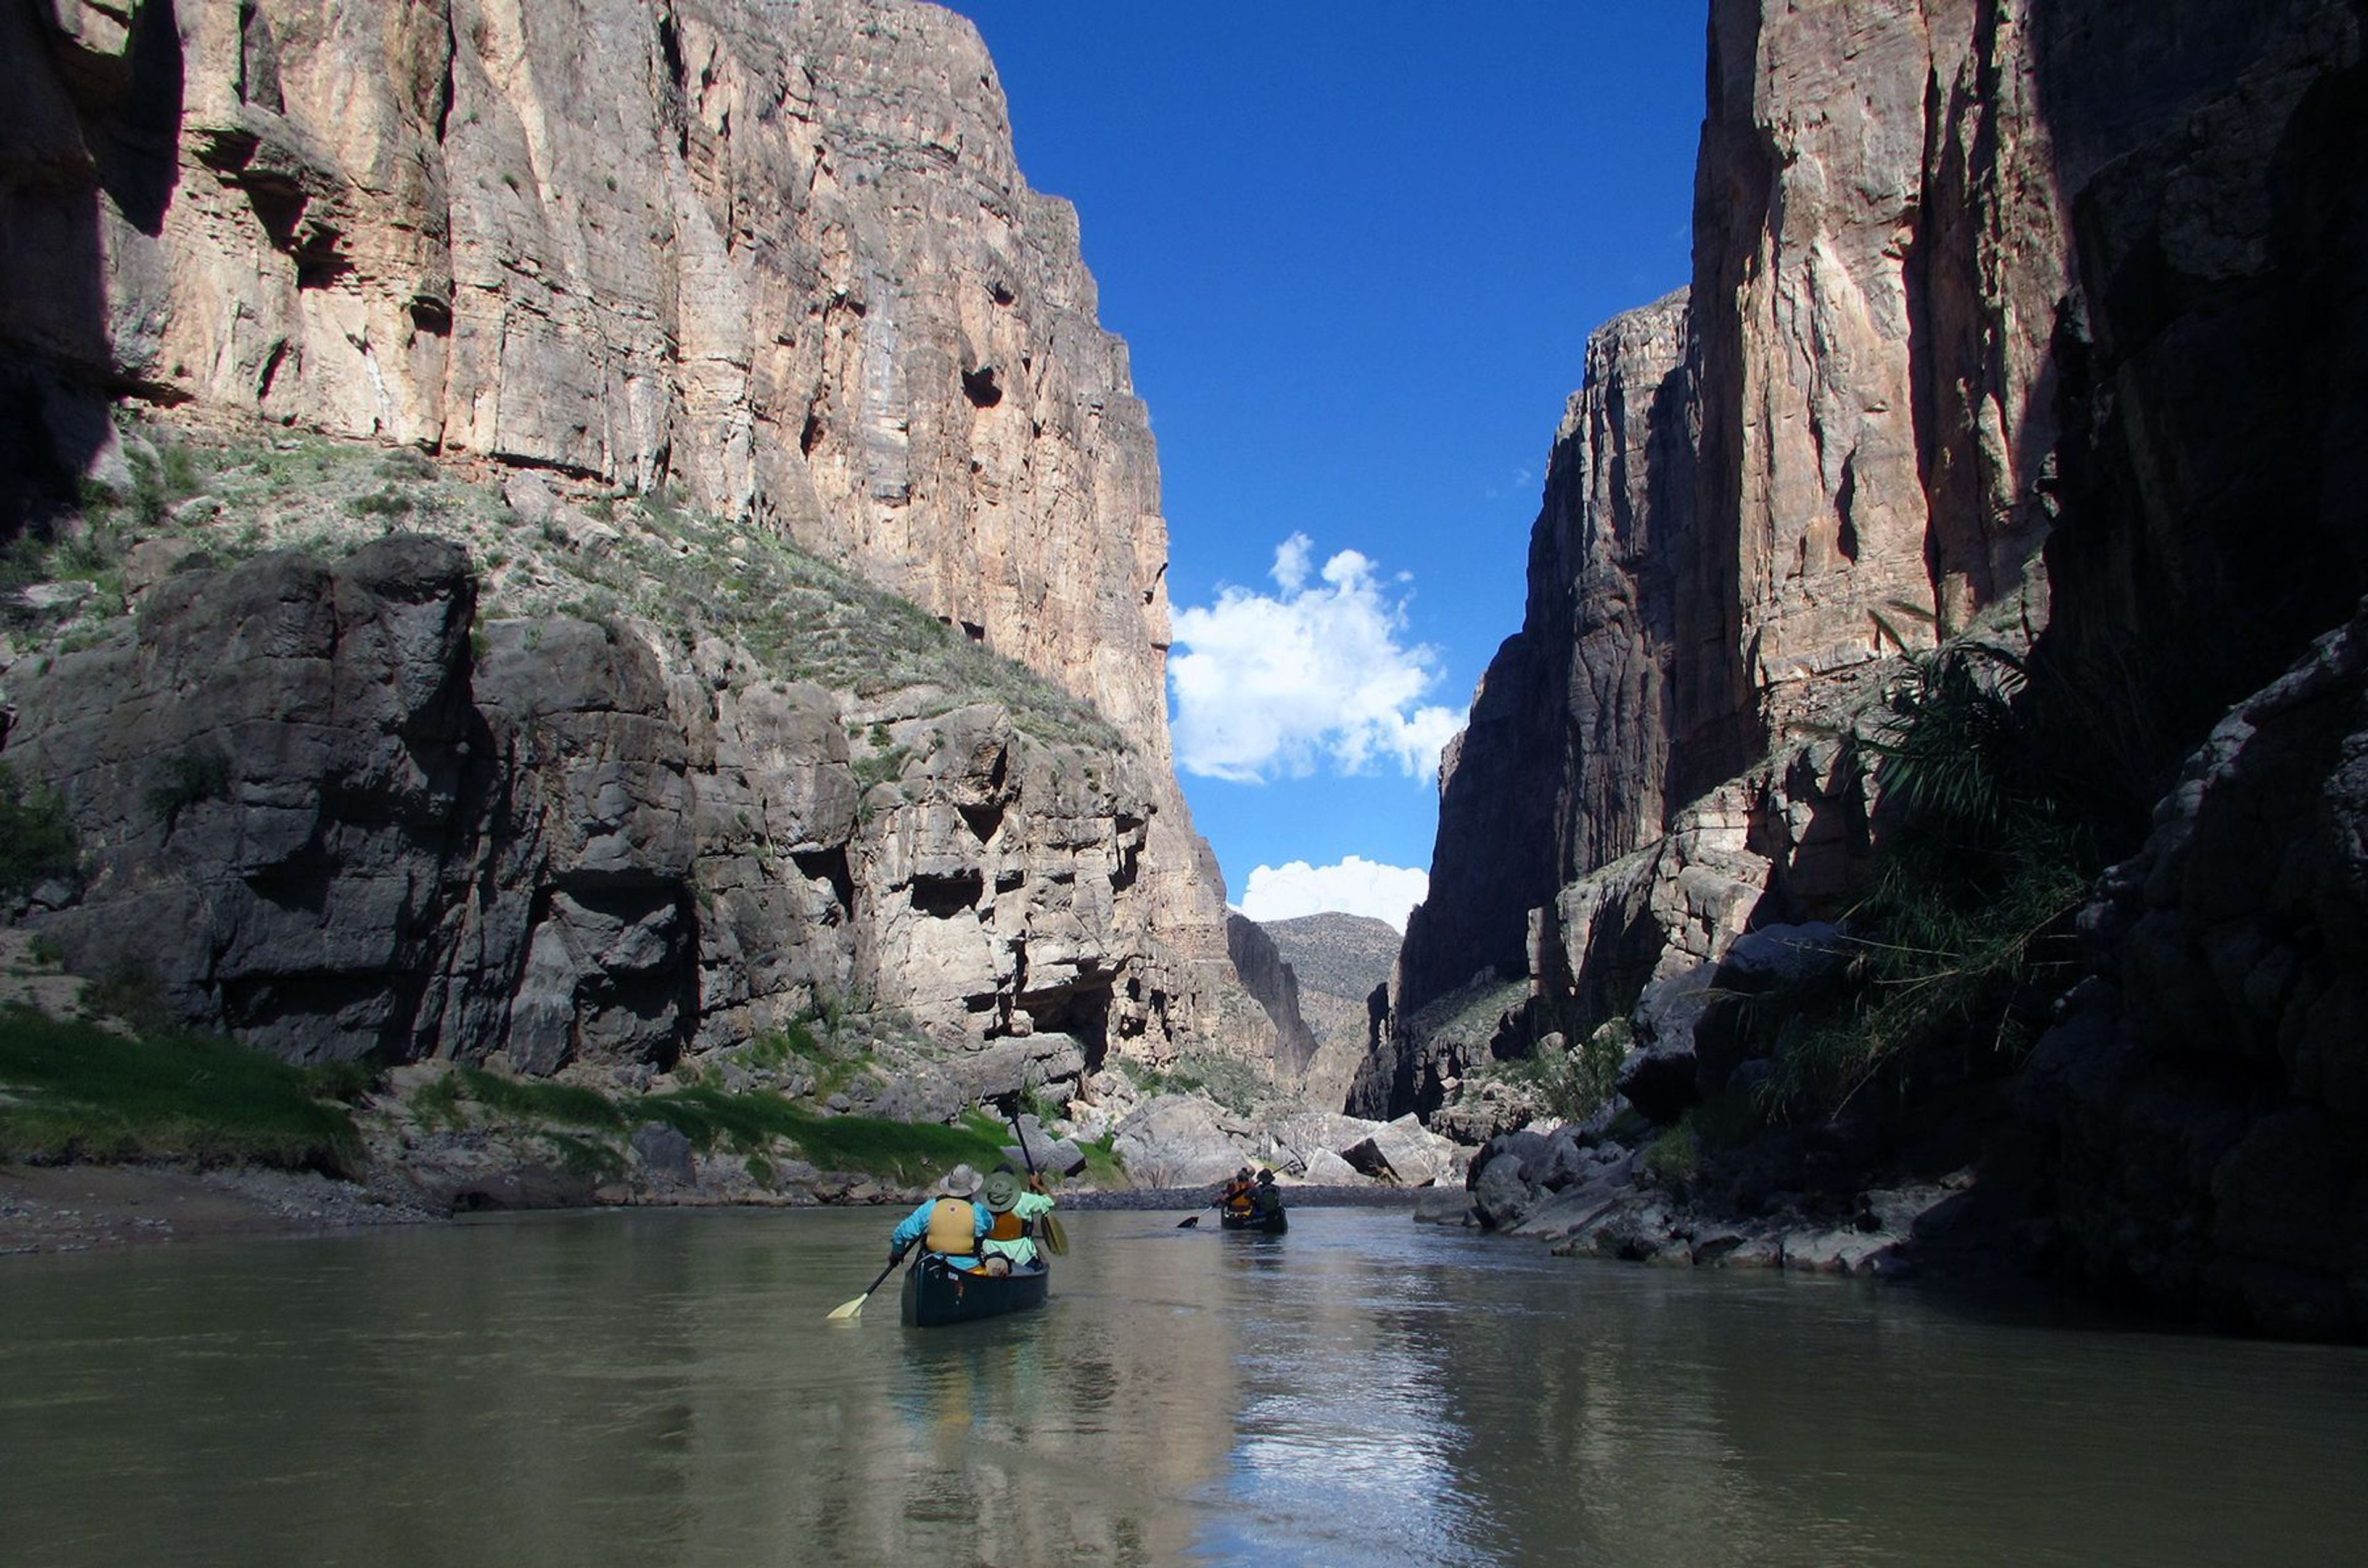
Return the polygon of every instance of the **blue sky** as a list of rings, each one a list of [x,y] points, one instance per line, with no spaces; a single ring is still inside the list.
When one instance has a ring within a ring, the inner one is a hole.
[[[1435,757],[1496,647],[1521,620],[1527,545],[1549,444],[1593,326],[1687,281],[1693,148],[1702,113],[1704,4],[1661,0],[1529,0],[1466,9],[1398,0],[1168,6],[1092,0],[951,0],[984,34],[1009,99],[1020,165],[1032,187],[1075,201],[1105,326],[1125,338],[1159,445],[1178,635],[1169,684],[1181,778],[1199,826],[1215,846],[1233,902],[1265,918],[1342,906],[1395,918],[1419,891],[1436,824]]]

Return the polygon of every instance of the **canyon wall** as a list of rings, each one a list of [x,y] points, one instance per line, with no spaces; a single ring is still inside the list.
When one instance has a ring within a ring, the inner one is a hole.
[[[486,1058],[540,1075],[576,1064],[624,1079],[844,1006],[900,1019],[926,1059],[902,1062],[897,1109],[949,1116],[973,1096],[1048,1085],[1075,1090],[1112,1054],[1160,1045],[1159,952],[1137,881],[1154,786],[1140,758],[1107,740],[1040,741],[1024,713],[989,701],[875,719],[894,748],[875,770],[852,753],[841,695],[804,683],[716,676],[733,651],[709,641],[689,650],[648,623],[554,616],[482,622],[469,556],[455,543],[408,532],[368,544],[338,562],[278,551],[225,570],[193,564],[153,584],[92,642],[10,670],[7,763],[67,801],[85,849],[79,886],[36,895],[25,922],[78,969],[103,976],[130,960],[173,1010],[298,1060]]]
[[[1760,761],[1797,722],[1820,718],[1882,659],[2019,597],[2045,518],[2040,479],[2052,441],[2050,341],[2067,267],[2026,32],[2006,6],[1891,4],[1712,7],[1708,103],[1697,175],[1694,280],[1689,291],[1609,324],[1589,341],[1585,380],[1557,434],[1531,553],[1526,623],[1492,665],[1444,778],[1432,894],[1409,927],[1402,1008],[1415,1010],[1485,971],[1518,976],[1531,968],[1528,912],[1552,904],[1554,892],[1668,830],[1675,812]],[[1768,822],[1754,833],[1782,861],[1788,835],[1830,836],[1821,823]]]
[[[576,503],[640,494],[796,543],[916,602],[961,635],[1033,668],[1099,710],[1124,738],[1141,843],[1127,872],[1158,972],[1136,1012],[1167,1039],[1240,1037],[1262,1052],[1270,1027],[1237,986],[1227,955],[1223,885],[1175,785],[1165,716],[1166,543],[1155,448],[1121,343],[1100,328],[1072,209],[1030,188],[1016,166],[1002,92],[975,31],[948,12],[902,0],[723,0],[649,6],[635,0],[417,0],[365,7],[268,0],[236,6],[42,0],[0,17],[0,429],[10,527],[39,522],[85,472],[122,487],[128,472],[106,405],[125,398],[177,417],[234,420],[407,446],[480,480],[532,471]]]
[[[2093,712],[2059,762],[2125,800],[2081,802],[2119,852],[2136,847],[2149,806],[2222,713],[2246,698],[2283,714],[2306,685],[2316,719],[2285,721],[2275,785],[2225,787],[2221,800],[2302,801],[2287,822],[2209,808],[2213,879],[2188,891],[2191,788],[2166,803],[2134,892],[2091,920],[2107,977],[2214,959],[2208,1016],[2240,1040],[2285,1043],[2216,1051],[2203,1096],[2184,1028],[2135,1001],[2083,1012],[2084,1039],[2112,1053],[2108,1089],[2062,1061],[2031,1097],[2070,1266],[2178,1305],[2342,1333],[2358,1204],[2314,1202],[2318,1255],[2270,1233],[2256,1128],[2307,1126],[2310,1167],[2352,1193],[2367,1144],[2337,1045],[2350,994],[2324,979],[2344,961],[2295,912],[2348,932],[2361,905],[2350,881],[2226,889],[2227,858],[2288,864],[2294,844],[2341,835],[2354,668],[2342,643],[2279,677],[2368,590],[2358,506],[2368,383],[2361,7],[2340,0],[2184,0],[2135,14],[2087,0],[1861,0],[1791,6],[1713,0],[1690,291],[1602,328],[1556,442],[1532,551],[1526,622],[1488,669],[1467,732],[1448,753],[1430,897],[1410,923],[1389,1043],[1359,1074],[1361,1114],[1438,1109],[1476,1065],[1635,1013],[1628,1080],[1666,1052],[1691,1073],[1695,992],[1747,929],[1839,917],[1861,890],[1880,815],[1863,754],[1843,744],[1907,653],[1964,631],[2027,652],[2037,691]],[[2158,1239],[2217,1226],[2227,1267],[2167,1255]],[[2165,1153],[2142,1191],[2112,1178],[2112,1147]],[[2233,740],[2188,762],[2191,780],[2247,769]]]

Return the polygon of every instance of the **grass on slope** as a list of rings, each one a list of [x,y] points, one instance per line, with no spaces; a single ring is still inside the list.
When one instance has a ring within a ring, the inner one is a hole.
[[[231,1042],[191,1035],[128,1040],[86,1021],[53,1019],[27,1007],[0,1008],[0,1158],[40,1162],[185,1157],[204,1162],[254,1161],[288,1167],[343,1170],[359,1151],[359,1136],[348,1109],[324,1097],[331,1089],[348,1087],[342,1075],[295,1067]]]
[[[815,1113],[776,1091],[760,1088],[729,1090],[712,1084],[695,1084],[653,1094],[612,1099],[592,1089],[520,1079],[463,1066],[426,1085],[411,1097],[414,1112],[433,1124],[465,1126],[461,1102],[472,1101],[495,1117],[527,1125],[558,1124],[620,1136],[634,1126],[655,1121],[675,1129],[702,1153],[727,1151],[763,1165],[788,1150],[821,1169],[862,1173],[910,1185],[925,1185],[959,1162],[985,1171],[1002,1161],[1002,1129],[976,1112],[955,1127]]]

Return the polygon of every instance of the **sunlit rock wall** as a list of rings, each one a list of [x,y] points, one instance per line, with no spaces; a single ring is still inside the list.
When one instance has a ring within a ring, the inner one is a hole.
[[[1173,781],[1164,698],[1167,545],[1155,449],[1121,342],[1100,329],[1072,209],[1030,189],[1016,166],[1001,87],[974,30],[947,11],[902,0],[405,0],[378,6],[268,0],[241,6],[42,0],[0,15],[0,423],[11,512],[38,509],[38,474],[120,473],[101,403],[120,394],[417,446],[458,465],[534,466],[574,486],[662,491],[834,557],[1097,704],[1135,745],[1148,792],[1139,879],[1164,954],[1144,1001],[1183,1036],[1226,1037],[1259,1027],[1227,963],[1223,891]]]

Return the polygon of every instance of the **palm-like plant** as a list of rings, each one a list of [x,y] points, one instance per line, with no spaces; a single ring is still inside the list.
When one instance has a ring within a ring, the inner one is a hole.
[[[1987,835],[2035,803],[2024,733],[2012,700],[2027,680],[2021,658],[1995,644],[1966,642],[1907,656],[1907,674],[1885,694],[1886,715],[1861,742],[1877,757],[1876,782],[1886,800],[1896,800],[1910,819]]]

